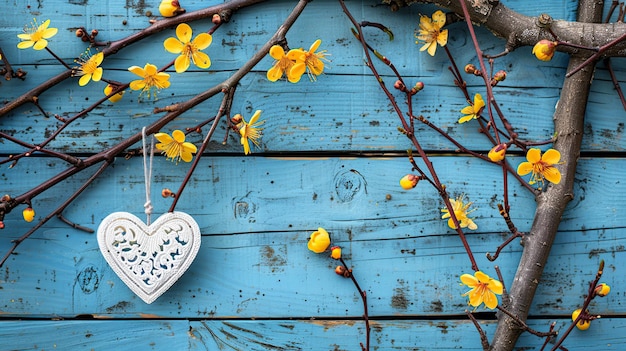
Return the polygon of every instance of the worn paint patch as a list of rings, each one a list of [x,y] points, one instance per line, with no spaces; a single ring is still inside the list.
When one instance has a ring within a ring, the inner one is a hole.
[[[284,271],[284,266],[288,265],[285,257],[287,254],[287,249],[285,245],[281,245],[277,250],[270,246],[265,246],[261,247],[260,252],[261,261],[260,259],[260,265],[270,267],[272,272]]]
[[[408,309],[409,301],[406,297],[405,292],[406,288],[404,280],[398,279],[399,286],[394,289],[394,293],[391,297],[391,306],[396,309],[404,310]]]

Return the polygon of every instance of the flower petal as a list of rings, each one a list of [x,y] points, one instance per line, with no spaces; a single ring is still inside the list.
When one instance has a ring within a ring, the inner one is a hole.
[[[460,279],[462,283],[470,287],[474,287],[478,285],[479,282],[477,278],[474,276],[470,274],[464,274],[460,276]]]
[[[104,56],[103,52],[99,52],[91,57],[96,66],[98,66],[103,62]]]
[[[129,86],[131,90],[139,90],[144,89],[146,85],[144,80],[133,80],[135,81],[131,81]]]
[[[179,40],[183,43],[188,43],[191,39],[192,35],[192,31],[191,27],[187,24],[186,23],[182,23],[177,26],[176,30],[176,34]]]
[[[277,60],[280,60],[283,56],[284,58],[285,54],[284,50],[281,46],[277,45],[275,45],[271,47],[269,53],[271,57]]]
[[[554,167],[548,167],[543,171],[542,175],[546,178],[545,179],[554,184],[559,184],[561,179],[561,174],[559,170]]]
[[[439,28],[443,27],[445,25],[446,21],[446,15],[441,10],[437,10],[437,11],[433,13],[432,18],[432,22]]]
[[[481,95],[477,93],[478,94],[475,94],[474,100],[473,111],[477,112],[484,107],[485,107],[485,103]]]
[[[313,53],[314,52],[318,49],[321,43],[321,39],[317,39],[311,46],[310,45],[309,52]]]
[[[172,133],[172,137],[175,141],[179,143],[183,143],[185,140],[185,133],[180,130],[174,130]]]
[[[206,33],[201,33],[193,40],[193,44],[195,45],[198,50],[202,50],[207,48],[207,47],[211,45],[212,41],[212,37],[210,34]]]
[[[520,176],[523,176],[528,174],[533,171],[533,167],[532,163],[528,162],[523,162],[518,165],[517,172]]]
[[[83,75],[79,80],[79,85],[82,86],[86,86],[84,85],[88,84],[92,77],[90,74],[86,74],[88,75]]]
[[[441,31],[439,35],[437,37],[437,42],[440,46],[444,47],[447,43],[448,37],[448,29]]]
[[[498,304],[498,300],[496,296],[493,292],[489,291],[486,291],[483,296],[484,303],[486,307],[490,309],[494,309],[496,308]]]
[[[494,293],[500,295],[503,293],[503,285],[500,281],[493,279],[489,282],[488,286],[489,290],[490,290]]]
[[[152,76],[156,74],[157,74],[157,68],[155,65],[147,63],[144,67],[144,77],[147,76]]]
[[[43,38],[34,43],[33,49],[37,50],[41,50],[45,48],[46,47],[48,43],[47,40]]]
[[[209,68],[211,65],[211,61],[208,55],[205,53],[199,51],[195,51],[192,56],[193,61],[196,66],[203,69]]]
[[[141,77],[144,77],[145,73],[144,69],[138,66],[132,66],[128,68],[129,71]]]
[[[536,148],[533,148],[529,149],[526,155],[527,160],[533,164],[539,162],[541,158],[541,153],[540,149]]]
[[[188,56],[186,55],[179,55],[176,59],[174,64],[176,72],[179,73],[185,72],[189,67],[190,65],[190,60]]]
[[[32,47],[34,44],[34,42],[29,40],[26,41],[18,42],[17,47],[20,49],[24,49]]]
[[[160,142],[166,144],[171,143],[173,140],[171,136],[166,133],[159,132],[159,133],[154,134],[155,138]]]
[[[287,73],[288,80],[292,83],[297,83],[306,70],[306,66],[304,63],[300,62],[293,65],[293,66]]]
[[[165,50],[171,53],[177,54],[181,53],[185,45],[175,38],[171,37],[169,37],[171,38],[167,38],[164,42],[164,46]]]
[[[91,79],[94,81],[100,81],[102,77],[103,73],[103,71],[102,67],[98,67],[93,73]]]
[[[560,152],[554,149],[550,149],[545,152],[541,158],[542,161],[549,165],[553,165],[559,163],[560,159]]]
[[[427,52],[432,56],[434,56],[436,51],[437,46],[435,41],[431,42],[430,41]]]
[[[49,28],[44,31],[43,30],[42,36],[44,39],[48,39],[52,37],[57,34],[58,30],[58,28]]]
[[[281,68],[276,65],[275,65],[267,71],[267,77],[270,81],[274,82],[281,78],[283,74],[283,72]]]
[[[252,117],[251,118],[248,124],[249,125],[254,125],[257,121],[261,114],[262,110],[256,110]]]

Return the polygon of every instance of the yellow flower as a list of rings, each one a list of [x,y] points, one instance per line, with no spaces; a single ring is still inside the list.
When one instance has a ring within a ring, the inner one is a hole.
[[[268,70],[267,75],[268,80],[274,82],[281,78],[286,73],[288,80],[292,83],[297,83],[306,70],[306,64],[300,60],[304,54],[303,50],[299,49],[292,49],[286,54],[281,46],[277,45],[273,45],[269,51],[269,55],[276,60],[275,64]]]
[[[306,66],[309,77],[311,81],[315,81],[317,76],[321,75],[323,72],[325,64],[322,60],[329,60],[325,58],[327,55],[326,50],[315,52],[319,47],[321,43],[320,38],[311,45],[308,51],[303,51],[303,61]]]
[[[555,42],[544,39],[535,44],[533,48],[532,52],[539,60],[546,61],[550,61],[554,55],[557,46],[557,42]]]
[[[420,179],[419,177],[412,174],[408,174],[401,178],[400,183],[401,187],[406,190],[410,190],[414,188],[418,183]]]
[[[178,163],[181,159],[185,162],[190,162],[194,158],[192,154],[197,152],[197,147],[193,144],[185,141],[185,134],[180,130],[174,130],[171,136],[166,133],[156,133],[155,136],[160,143],[156,144],[156,148],[160,150],[165,154],[167,158]]]
[[[341,258],[341,254],[342,252],[341,247],[337,246],[333,246],[332,248],[331,246],[331,258],[337,260]]]
[[[185,9],[181,8],[179,1],[175,0],[162,0],[159,6],[159,10],[160,14],[164,17],[172,17],[185,12]]]
[[[17,35],[22,41],[16,45],[20,49],[24,49],[32,47],[36,50],[41,50],[47,47],[48,41],[45,39],[49,39],[58,33],[58,28],[48,28],[50,24],[50,20],[47,20],[38,26],[35,18],[31,27],[24,29],[25,34],[19,34]]]
[[[427,16],[420,15],[419,34],[416,36],[419,41],[415,43],[418,44],[420,40],[425,44],[420,48],[420,52],[426,50],[431,56],[435,55],[437,44],[443,47],[447,44],[448,34],[448,29],[442,30],[441,29],[445,24],[446,20],[446,16],[442,11],[438,10],[432,16],[432,20]]]
[[[143,78],[142,79],[136,80],[130,82],[130,88],[133,90],[142,90],[140,96],[145,93],[150,97],[156,97],[156,93],[161,89],[168,88],[170,85],[169,79],[170,75],[166,73],[157,71],[157,66],[147,63],[143,68],[136,66],[132,66],[128,68],[129,71]]]
[[[174,65],[177,73],[185,72],[189,68],[191,60],[198,67],[202,69],[210,67],[211,63],[210,59],[208,55],[200,51],[206,49],[212,42],[212,36],[207,33],[200,33],[195,39],[191,40],[192,36],[192,30],[190,26],[185,23],[180,23],[176,29],[176,35],[178,39],[173,37],[167,38],[164,42],[165,50],[171,53],[180,54],[176,59]]]
[[[32,222],[34,219],[35,215],[35,211],[31,207],[27,207],[27,208],[23,210],[22,215],[23,213],[23,217],[26,222]]]
[[[325,251],[330,244],[330,237],[327,231],[320,227],[318,230],[312,233],[309,240],[307,245],[308,249],[316,253],[321,253]]]
[[[584,319],[582,319],[577,322],[576,327],[581,330],[587,330],[590,326],[590,320]],[[575,321],[581,313],[582,309],[578,309],[574,311],[573,312],[571,317],[573,322],[574,321]]]
[[[257,122],[260,115],[262,111],[258,109],[251,118],[249,122],[246,122],[240,114],[235,115],[233,118],[235,120],[242,120],[237,125],[241,137],[240,141],[244,148],[245,155],[248,155],[250,152],[250,148],[249,141],[251,141],[257,148],[260,147],[259,140],[262,135],[262,128],[258,128],[266,121]]]
[[[483,302],[487,308],[492,309],[496,308],[498,304],[498,300],[496,295],[501,295],[503,292],[503,284],[497,280],[490,277],[486,274],[480,271],[476,271],[474,275],[468,274],[464,274],[460,276],[461,282],[471,288],[471,290],[463,294],[462,296],[469,296],[469,304],[474,307],[478,308]]]
[[[469,213],[474,211],[468,211],[469,207],[471,207],[472,203],[471,201],[466,204],[463,203],[464,195],[461,195],[454,199],[449,199],[450,202],[454,211],[454,213],[462,229],[466,227],[471,230],[476,230],[477,226],[472,219],[467,217]],[[455,225],[447,208],[444,208],[440,210],[443,214],[442,219],[450,218],[447,223],[450,228],[456,229]]]
[[[558,169],[553,166],[559,164],[560,156],[559,151],[552,149],[547,150],[542,157],[540,149],[536,148],[530,148],[526,154],[527,162],[523,162],[517,167],[517,172],[521,177],[532,172],[532,175],[529,184],[534,184],[539,180],[543,185],[544,179],[545,179],[552,183],[557,184],[561,181],[561,175]]]
[[[482,111],[485,106],[485,103],[481,95],[477,93],[474,98],[473,104],[467,106],[463,108],[460,112],[465,115],[458,120],[459,123],[464,123],[471,120],[479,117]]]
[[[99,65],[103,62],[104,55],[101,51],[92,56],[90,55],[90,51],[86,50],[80,57],[76,62],[81,65],[74,70],[74,74],[80,76],[79,83],[80,86],[84,86],[89,83],[90,80],[96,81],[100,81],[102,76],[103,70]]]
[[[502,161],[505,157],[505,156],[507,149],[507,145],[505,144],[498,144],[491,149],[488,154],[488,157],[491,161],[496,162]]]
[[[126,91],[122,90],[114,95],[110,96],[108,99],[110,102],[115,103],[119,101],[123,96],[125,92]],[[113,91],[115,87],[113,85],[109,84],[107,84],[107,85],[104,89],[104,94],[108,96]]]

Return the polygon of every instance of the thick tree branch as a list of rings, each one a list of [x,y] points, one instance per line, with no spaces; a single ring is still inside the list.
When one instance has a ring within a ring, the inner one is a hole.
[[[516,12],[507,7],[499,1],[489,0],[464,0],[470,11],[470,16],[473,22],[487,28],[497,36],[506,39],[506,50],[512,51],[521,46],[532,46],[540,40],[545,39],[554,39],[550,29],[561,41],[592,48],[598,48],[626,34],[626,24],[620,22],[614,23],[604,23],[572,22],[561,20],[540,21],[537,17],[529,17]],[[441,0],[382,0],[394,9],[416,3],[431,3],[454,12],[458,17],[463,17],[463,11],[459,1]],[[600,58],[613,57],[626,57],[626,42],[622,41],[604,52]],[[556,50],[572,54],[576,54],[585,51],[574,47],[560,46]]]
[[[537,206],[531,231],[523,239],[524,250],[509,294],[511,303],[504,307],[522,320],[526,320],[529,310],[552,246],[562,215],[567,204],[573,197],[573,184],[583,133],[584,116],[594,70],[594,66],[586,66],[578,74],[565,79],[559,102],[554,115],[555,132],[559,135],[553,147],[560,151],[563,164],[560,168],[563,178],[559,184],[549,186],[547,190],[537,195]],[[490,349],[501,351],[512,350],[522,330],[511,316],[499,315],[500,320]],[[580,0],[578,21],[601,21],[602,6],[594,0]],[[575,67],[586,59],[583,57],[571,57],[567,70]]]

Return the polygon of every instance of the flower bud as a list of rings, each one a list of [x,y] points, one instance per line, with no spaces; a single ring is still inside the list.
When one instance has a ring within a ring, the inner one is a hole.
[[[404,83],[402,81],[398,80],[394,83],[394,88],[401,91],[406,91],[406,87]]]
[[[2,228],[3,230],[5,226],[3,221],[0,221],[0,231]]]
[[[8,194],[3,195],[0,199],[0,202],[7,202],[11,200],[11,196]]]
[[[603,297],[609,294],[610,290],[610,286],[604,283],[601,283],[595,287],[595,295],[602,297]]]
[[[330,244],[330,237],[327,231],[320,227],[318,230],[312,233],[308,242],[308,249],[316,253],[321,253],[325,251]]]
[[[173,192],[168,188],[163,188],[161,194],[163,198],[166,198],[170,197],[174,198],[175,197],[175,193]]]
[[[78,28],[75,32],[76,37],[78,37],[79,38],[84,36],[84,34],[85,34],[83,29],[82,28]]]
[[[346,271],[347,271],[344,266],[343,266],[340,265],[335,268],[335,273],[341,276],[343,276]]]
[[[212,23],[216,25],[217,25],[221,24],[222,20],[220,15],[218,14],[214,14],[212,17]]]
[[[159,6],[159,10],[160,14],[164,17],[173,17],[186,11],[183,7],[182,9],[178,0],[162,0]]]
[[[587,330],[590,326],[590,320],[586,319],[582,319],[585,317],[583,315],[583,318],[582,318],[577,322],[576,327],[581,330]],[[582,310],[578,309],[572,312],[572,321],[576,320],[580,314]]]
[[[341,247],[337,246],[333,246],[332,248],[331,246],[331,255],[330,255],[333,259],[337,260],[341,258]]]
[[[539,60],[546,61],[550,61],[556,51],[557,43],[549,40],[544,39],[535,44],[533,48],[532,52]]]
[[[231,122],[236,125],[242,122],[243,118],[242,118],[241,114],[236,114],[231,118]]]
[[[413,88],[416,92],[418,92],[424,89],[424,85],[425,86],[423,82],[419,81],[417,82],[416,83]]]
[[[23,213],[23,217],[26,222],[32,222],[34,219],[35,215],[35,211],[31,207],[27,207],[27,208],[23,210],[22,215]]]
[[[476,70],[476,66],[473,64],[468,64],[464,67],[464,71],[469,74],[474,74],[474,73]]]
[[[125,92],[124,90],[121,91],[109,97],[108,100],[113,103],[115,103],[122,99],[123,96]],[[113,85],[109,84],[107,84],[107,85],[104,89],[104,94],[108,96],[115,88]]]
[[[488,156],[488,157],[491,161],[496,162],[502,161],[505,157],[507,146],[506,144],[500,144],[495,146],[489,151]]]
[[[414,188],[418,183],[420,179],[418,176],[412,174],[408,174],[401,178],[400,183],[401,187],[406,190],[409,190]]]
[[[502,70],[499,70],[499,71],[495,73],[494,77],[493,77],[496,82],[500,82],[505,80],[507,75],[506,71]]]

